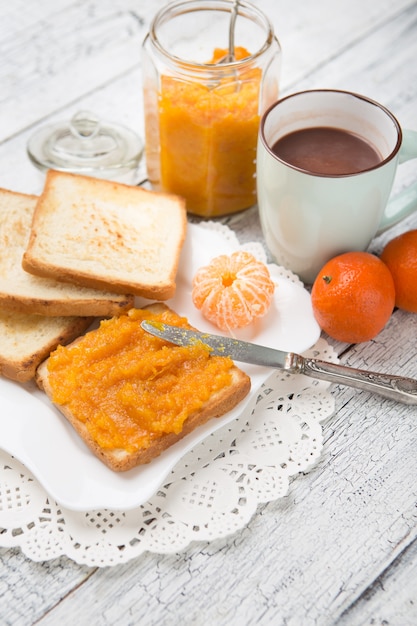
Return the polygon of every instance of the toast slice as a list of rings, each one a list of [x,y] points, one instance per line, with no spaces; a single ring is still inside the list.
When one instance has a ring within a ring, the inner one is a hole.
[[[149,191],[141,188],[84,176],[50,170],[47,175],[44,190],[36,207],[30,239],[23,260],[23,269],[36,275],[58,279],[97,289],[106,289],[118,293],[128,293],[159,301],[171,298],[175,292],[175,282],[179,259],[186,232],[186,216],[185,201],[177,196]]]
[[[22,269],[22,257],[28,243],[34,210],[38,200],[37,196],[0,189],[0,309],[22,313],[50,316],[113,316],[126,311],[134,305],[134,295],[122,295],[63,283],[53,278],[41,278],[28,273]]]
[[[34,377],[37,368],[59,344],[63,344],[71,342],[86,330],[92,321],[92,318],[72,317],[48,317],[7,312],[0,310],[0,375],[21,383],[29,381]]]
[[[102,322],[101,327],[85,336],[96,352],[91,367],[86,367],[83,355],[86,351],[82,337],[64,349],[62,364],[57,366],[56,352],[37,369],[36,381],[67,419],[94,454],[111,469],[118,472],[149,462],[200,425],[231,410],[246,396],[250,389],[250,377],[226,357],[211,356],[203,346],[189,348],[179,347],[149,335],[140,326],[141,319],[152,319],[190,326],[161,302],[140,310],[130,310],[126,316]],[[116,330],[111,341],[115,345],[109,350],[109,341],[105,334],[98,340],[103,327],[109,331],[113,322]],[[72,382],[62,396],[62,387],[70,377]],[[68,369],[69,361],[78,371],[78,375]],[[132,365],[141,362],[138,369],[132,375]],[[129,329],[135,338],[135,347],[127,331]],[[183,368],[175,370],[177,362],[185,364]],[[80,398],[88,398],[87,404],[78,402]],[[126,353],[125,341],[132,350]],[[103,380],[104,386],[97,389]],[[87,382],[91,375],[91,385]]]

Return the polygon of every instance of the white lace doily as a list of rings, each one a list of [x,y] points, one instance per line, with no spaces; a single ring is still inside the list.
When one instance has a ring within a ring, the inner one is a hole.
[[[65,555],[78,563],[93,566],[109,566],[128,561],[147,551],[158,553],[179,552],[192,541],[205,541],[227,536],[244,527],[255,513],[258,505],[281,498],[287,493],[291,477],[310,468],[319,457],[322,447],[321,421],[334,413],[334,403],[327,384],[306,377],[276,371],[263,385],[255,401],[237,420],[208,437],[178,463],[163,485],[147,504],[125,512],[106,510],[83,512],[69,511],[57,505],[24,466],[5,452],[0,452],[0,545],[4,547],[19,546],[25,555],[35,561],[44,561]],[[304,354],[327,360],[337,361],[334,350],[321,338],[314,348]]]

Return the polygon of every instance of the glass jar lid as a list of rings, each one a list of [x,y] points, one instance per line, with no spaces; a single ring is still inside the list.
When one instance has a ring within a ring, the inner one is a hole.
[[[140,138],[132,131],[126,127],[115,123],[100,120],[95,114],[89,111],[78,111],[69,122],[60,122],[42,128],[31,137],[28,143],[27,150],[29,157],[36,167],[42,170],[52,169],[112,179],[117,178],[136,169],[143,154],[143,144]]]

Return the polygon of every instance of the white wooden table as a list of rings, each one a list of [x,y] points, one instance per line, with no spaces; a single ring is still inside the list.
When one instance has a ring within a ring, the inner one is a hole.
[[[204,625],[370,625],[409,626],[417,624],[417,407],[407,407],[344,388],[335,388],[336,414],[324,423],[324,448],[316,467],[293,480],[287,497],[260,507],[248,526],[229,538],[191,545],[183,552],[171,555],[146,554],[123,565],[102,569],[79,565],[64,557],[40,563],[25,558],[18,548],[0,549],[0,624],[22,626],[31,624]],[[161,0],[46,0],[5,2],[0,2],[0,186],[22,192],[39,193],[44,179],[28,160],[25,150],[28,138],[41,124],[68,118],[79,109],[91,109],[105,118],[119,121],[143,135],[140,46],[153,14],[165,3]],[[347,88],[365,94],[389,107],[404,127],[417,128],[417,0],[316,0],[254,0],[271,18],[283,49],[282,93],[313,87]],[[396,311],[385,330],[374,341],[356,346],[334,345],[344,364],[417,377],[417,316]],[[253,209],[230,222],[242,241],[261,238],[257,214]],[[417,226],[417,213],[371,244],[375,252],[394,235]],[[416,177],[416,162],[402,167],[395,188],[407,187]]]

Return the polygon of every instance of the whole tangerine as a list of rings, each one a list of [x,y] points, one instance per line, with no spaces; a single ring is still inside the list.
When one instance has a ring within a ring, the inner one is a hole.
[[[415,229],[406,232],[392,239],[385,247],[380,257],[390,270],[393,277],[396,294],[395,304],[399,308],[406,311],[416,313],[417,311],[417,230]]]
[[[248,326],[253,320],[266,314],[272,302],[275,286],[266,265],[257,259],[250,253],[246,251],[237,251],[229,255],[225,254],[213,258],[209,264],[199,269],[193,278],[192,299],[195,306],[202,311],[203,316],[222,330],[231,330]]]
[[[318,274],[313,284],[311,296],[314,315],[320,327],[331,337],[342,342],[355,343],[368,341],[375,337],[384,327],[391,316],[395,303],[395,291],[394,282],[390,271],[383,261],[374,255],[367,252],[348,252],[337,256],[327,262]]]

